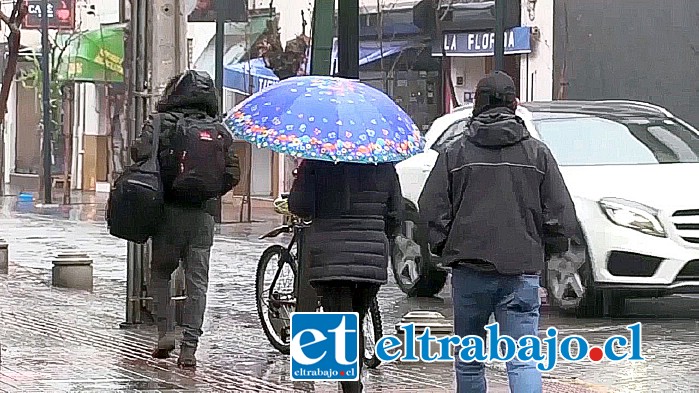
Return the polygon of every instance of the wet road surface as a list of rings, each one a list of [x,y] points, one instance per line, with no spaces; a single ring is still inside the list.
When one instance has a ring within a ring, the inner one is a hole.
[[[266,340],[259,325],[254,300],[254,270],[260,254],[270,242],[257,241],[257,236],[278,222],[223,226],[212,253],[210,292],[201,348],[198,354],[200,365],[194,374],[174,368],[175,357],[165,362],[149,360],[148,353],[155,334],[152,328],[125,330],[117,328],[124,318],[126,265],[126,244],[107,234],[98,204],[43,209],[42,215],[27,207],[27,213],[16,213],[17,207],[5,203],[0,221],[0,238],[8,239],[12,264],[10,274],[0,278],[2,302],[2,365],[0,369],[0,391],[337,391],[335,383],[295,384],[288,380],[288,358],[277,353]],[[630,392],[693,392],[699,387],[699,356],[696,351],[699,334],[699,301],[686,297],[629,303],[628,309],[637,313],[651,314],[661,309],[668,319],[631,317],[621,320],[582,320],[550,314],[541,319],[541,329],[554,325],[564,334],[580,334],[593,343],[600,343],[611,334],[627,334],[623,326],[641,320],[643,324],[643,353],[649,360],[644,363],[590,363],[562,364],[547,376],[547,391],[602,391],[582,388],[587,384],[604,385],[611,391]],[[386,364],[368,374],[367,391],[452,391],[452,366],[447,364],[420,365]],[[77,249],[88,253],[94,260],[95,289],[93,293],[50,288],[50,256],[60,249]],[[395,325],[406,312],[418,309],[436,310],[451,318],[450,286],[435,299],[407,299],[394,283],[383,287],[379,295],[385,333],[393,333]],[[493,392],[506,391],[504,374],[497,364],[488,368]],[[565,381],[558,385],[551,377]],[[573,380],[585,381],[574,386]]]

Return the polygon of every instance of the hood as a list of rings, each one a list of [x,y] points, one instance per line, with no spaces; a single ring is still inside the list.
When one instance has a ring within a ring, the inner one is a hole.
[[[583,166],[560,166],[566,184],[572,196],[595,201],[607,197],[619,198],[640,203],[656,209],[671,211],[683,209],[699,209],[699,184],[695,180],[699,175],[699,163],[681,163],[677,164],[619,165]]]
[[[467,130],[467,138],[474,144],[484,147],[496,148],[510,146],[528,138],[530,135],[521,119],[515,115],[513,111],[507,108],[496,108],[482,113],[472,119]]]
[[[219,101],[217,92],[213,81],[207,72],[188,70],[178,76],[172,79],[166,87],[162,97],[157,104],[157,112],[176,112],[199,111],[203,112],[212,117],[218,117],[219,113]]]

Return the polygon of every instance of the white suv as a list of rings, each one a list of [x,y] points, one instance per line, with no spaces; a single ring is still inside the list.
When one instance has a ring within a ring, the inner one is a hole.
[[[543,278],[549,293],[549,301],[557,307],[587,315],[617,314],[623,311],[625,299],[640,296],[659,296],[675,293],[699,293],[699,145],[699,133],[691,126],[662,108],[650,104],[630,101],[553,101],[521,103],[517,111],[533,137],[544,140],[556,158],[575,203],[579,221],[585,235],[583,244],[571,244],[569,253],[549,257],[547,270]],[[420,194],[437,156],[432,148],[449,136],[462,131],[473,108],[468,105],[437,119],[426,134],[426,151],[400,163],[397,167],[408,210],[403,236],[396,239],[393,248],[392,265],[398,286],[410,296],[432,296],[442,289],[448,273],[430,252],[426,241],[424,224],[420,221],[417,207]]]

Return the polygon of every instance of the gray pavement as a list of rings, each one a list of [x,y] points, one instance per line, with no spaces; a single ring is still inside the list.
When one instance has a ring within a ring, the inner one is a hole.
[[[147,356],[155,334],[151,328],[124,330],[117,327],[124,317],[126,243],[108,235],[101,221],[100,200],[80,205],[37,210],[28,206],[24,214],[11,202],[5,201],[0,219],[0,237],[10,241],[11,274],[0,278],[0,299],[2,362],[0,369],[0,391],[318,391],[338,391],[333,383],[295,384],[288,380],[288,358],[275,352],[262,333],[256,313],[254,295],[254,270],[260,254],[269,243],[256,240],[259,234],[277,224],[267,210],[256,215],[268,219],[263,223],[224,225],[217,237],[212,256],[210,293],[199,359],[201,364],[195,372],[185,372],[174,367],[174,360],[154,361]],[[699,370],[693,348],[697,341],[697,317],[691,317],[692,307],[698,312],[696,299],[682,299],[673,303],[693,320],[644,320],[644,352],[651,359],[643,365],[609,363],[562,365],[546,378],[546,392],[624,391],[630,392],[693,391],[699,384]],[[402,391],[453,391],[452,365],[421,365],[387,364],[369,372],[367,391],[397,392]],[[62,248],[77,248],[94,258],[95,286],[93,293],[50,288],[50,254]],[[382,288],[380,299],[385,332],[389,334],[404,313],[416,309],[434,309],[450,317],[449,287],[441,295],[444,299],[407,299],[393,283]],[[623,328],[628,320],[579,320],[551,315],[542,319],[542,328],[554,325],[566,334],[578,333],[595,342]],[[492,392],[507,392],[505,375],[499,367],[489,367]]]

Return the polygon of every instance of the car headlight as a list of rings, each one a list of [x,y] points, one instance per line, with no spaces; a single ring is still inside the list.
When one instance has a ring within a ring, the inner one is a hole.
[[[658,211],[650,207],[635,202],[614,198],[604,198],[599,201],[600,207],[607,217],[611,221],[617,225],[636,230],[646,234],[661,237],[667,237],[666,232],[658,218]]]

